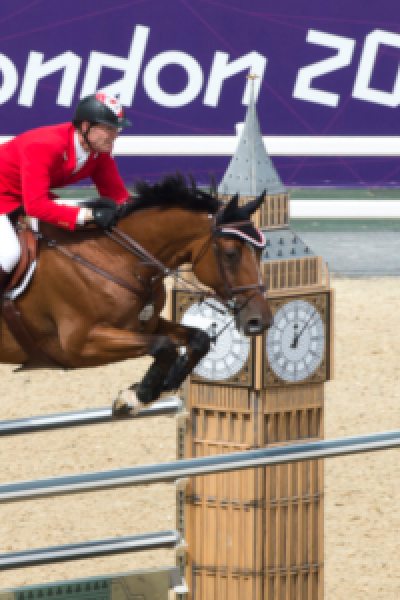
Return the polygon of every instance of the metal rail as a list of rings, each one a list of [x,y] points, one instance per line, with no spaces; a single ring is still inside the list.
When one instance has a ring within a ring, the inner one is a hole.
[[[0,421],[0,437],[27,433],[31,433],[55,429],[114,422],[133,419],[144,418],[174,414],[182,410],[182,401],[177,397],[171,397],[160,400],[149,407],[141,410],[137,415],[125,417],[112,417],[112,412],[111,407],[98,408],[78,411],[26,418],[4,421]]]
[[[174,548],[180,543],[181,539],[179,532],[174,530],[160,532],[93,541],[75,544],[44,548],[5,554],[0,555],[0,570],[9,570],[17,568],[27,567],[81,559],[128,552],[150,550],[160,548]]]
[[[246,451],[222,455],[218,455],[136,467],[132,467],[100,472],[5,484],[0,487],[0,503],[28,500],[35,498],[77,493],[135,485],[174,481],[183,478],[279,464],[332,457],[392,448],[400,447],[400,430],[355,437],[305,443]]]

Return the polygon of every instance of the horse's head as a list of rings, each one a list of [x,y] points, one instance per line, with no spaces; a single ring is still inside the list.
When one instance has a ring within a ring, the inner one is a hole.
[[[255,200],[242,207],[238,207],[238,195],[234,196],[218,213],[211,218],[211,235],[197,251],[193,258],[193,269],[198,279],[217,293],[224,301],[230,303],[234,311],[237,328],[246,335],[259,335],[272,324],[272,316],[267,299],[266,291],[261,278],[260,269],[261,253],[265,243],[262,233],[256,229],[250,220],[251,216],[264,200],[265,193]]]

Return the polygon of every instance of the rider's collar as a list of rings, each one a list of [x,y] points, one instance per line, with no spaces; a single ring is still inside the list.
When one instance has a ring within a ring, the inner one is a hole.
[[[88,159],[90,155],[90,152],[86,152],[81,145],[79,141],[78,131],[75,131],[74,136],[74,142],[76,161],[76,170],[81,169]]]

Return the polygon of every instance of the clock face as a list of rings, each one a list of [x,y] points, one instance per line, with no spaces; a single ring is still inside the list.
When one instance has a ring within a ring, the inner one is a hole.
[[[274,315],[274,324],[268,331],[266,338],[266,352],[270,369],[282,380],[288,382],[300,382],[313,375],[319,367],[325,352],[325,339],[324,324],[319,311],[315,304],[302,299],[294,299],[283,304]]]
[[[204,302],[191,304],[182,317],[181,324],[202,329],[208,333],[211,337],[220,334],[215,341],[211,343],[211,348],[207,355],[196,366],[193,373],[205,379],[217,381],[225,381],[237,375],[248,361],[250,353],[251,340],[239,333],[235,327],[234,320],[223,305],[214,299],[206,298]]]

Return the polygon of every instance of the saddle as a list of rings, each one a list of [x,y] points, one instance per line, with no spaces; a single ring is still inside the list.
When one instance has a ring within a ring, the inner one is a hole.
[[[53,367],[60,366],[41,349],[32,337],[22,318],[20,312],[16,309],[12,297],[2,297],[1,315],[5,321],[10,331],[19,345],[28,357],[28,361],[20,368],[24,369],[29,368]],[[36,259],[38,255],[38,242],[34,231],[31,229],[26,217],[18,215],[12,222],[15,228],[19,241],[21,249],[21,256],[19,262],[12,273],[11,278],[5,289],[5,293],[12,290],[21,284],[32,264]]]
[[[32,263],[36,260],[38,252],[38,244],[34,232],[30,229],[24,217],[19,217],[15,228],[19,241],[21,249],[21,256],[19,262],[13,272],[10,280],[5,289],[6,293],[21,284]]]

